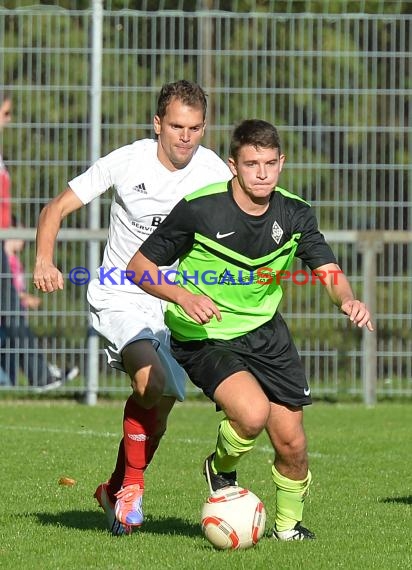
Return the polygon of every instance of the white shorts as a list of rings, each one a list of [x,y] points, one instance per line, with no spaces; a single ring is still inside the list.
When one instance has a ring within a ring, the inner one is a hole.
[[[121,352],[129,344],[137,340],[150,340],[157,352],[165,371],[166,381],[164,395],[176,397],[180,401],[184,401],[187,375],[172,356],[170,352],[170,333],[164,322],[164,311],[165,303],[140,291],[138,288],[117,286],[111,287],[101,284],[97,278],[89,283],[87,298],[90,305],[90,311],[93,328],[108,341],[105,350],[110,366],[125,372],[122,361]]]

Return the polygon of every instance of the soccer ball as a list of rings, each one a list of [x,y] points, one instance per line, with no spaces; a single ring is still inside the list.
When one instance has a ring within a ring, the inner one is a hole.
[[[261,500],[249,490],[238,486],[229,486],[215,492],[207,499],[202,508],[201,519],[202,532],[210,543],[217,549],[244,549],[256,545],[264,533],[266,520],[266,514],[264,506]]]

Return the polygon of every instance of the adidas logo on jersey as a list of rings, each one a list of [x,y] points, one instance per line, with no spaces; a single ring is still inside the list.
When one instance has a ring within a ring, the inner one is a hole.
[[[139,184],[133,187],[133,191],[134,190],[143,194],[147,194],[147,190],[146,190],[144,182]]]

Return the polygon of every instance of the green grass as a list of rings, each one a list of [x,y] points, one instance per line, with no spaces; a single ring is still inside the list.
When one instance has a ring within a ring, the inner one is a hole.
[[[411,439],[411,405],[383,403],[370,410],[355,404],[338,405],[316,404],[305,411],[305,423],[309,441],[310,462],[314,481],[305,509],[304,523],[317,534],[317,540],[309,543],[279,543],[264,536],[256,548],[237,552],[215,551],[201,535],[199,523],[200,510],[207,493],[201,470],[202,460],[213,448],[219,416],[211,404],[191,401],[177,406],[172,414],[168,432],[146,476],[145,523],[141,530],[128,537],[111,537],[105,529],[105,518],[92,496],[96,485],[111,473],[120,436],[122,403],[101,404],[92,408],[69,402],[20,402],[2,401],[0,405],[0,569],[54,570],[205,569],[279,569],[283,570],[336,568],[389,570],[412,567],[411,521],[412,517]],[[253,452],[242,461],[238,481],[253,490],[264,501],[268,515],[267,530],[268,535],[274,514],[273,487],[270,476],[272,454],[266,435],[261,435]],[[76,478],[75,487],[61,487],[57,480],[64,475]]]

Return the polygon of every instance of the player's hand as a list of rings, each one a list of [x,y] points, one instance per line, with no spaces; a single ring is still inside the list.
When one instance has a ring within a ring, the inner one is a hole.
[[[62,274],[53,263],[46,263],[42,261],[36,261],[36,262],[33,274],[33,282],[36,288],[46,293],[49,293],[64,288],[64,279]]]
[[[358,300],[351,300],[347,301],[341,305],[341,311],[349,316],[350,320],[359,327],[361,328],[366,326],[370,332],[374,330],[372,323],[370,319],[370,313],[368,309],[364,303]]]
[[[214,316],[220,322],[222,319],[220,311],[209,297],[202,295],[196,295],[186,291],[183,297],[179,299],[178,303],[186,313],[189,316],[199,324],[208,324]]]

